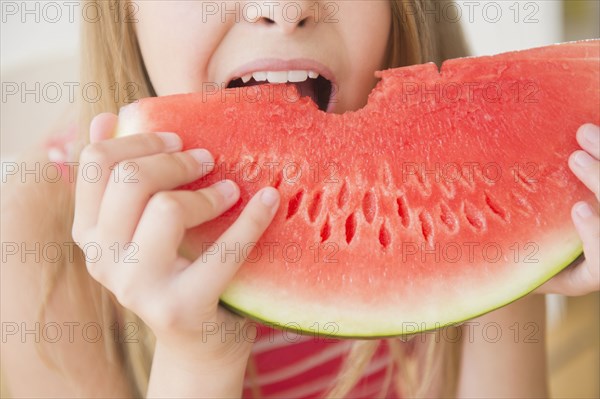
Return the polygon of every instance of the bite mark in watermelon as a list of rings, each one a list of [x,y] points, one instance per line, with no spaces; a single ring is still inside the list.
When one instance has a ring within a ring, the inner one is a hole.
[[[247,247],[253,261],[244,264],[222,297],[225,306],[266,323],[303,332],[343,337],[384,337],[424,331],[460,322],[505,305],[535,289],[573,261],[581,252],[581,244],[570,217],[570,207],[578,200],[594,201],[593,195],[568,171],[567,157],[578,148],[574,135],[579,126],[588,122],[599,124],[600,42],[595,39],[485,57],[449,60],[439,70],[433,63],[378,72],[381,79],[363,109],[341,115],[323,113],[307,97],[290,101],[296,92],[278,84],[226,90],[207,97],[201,93],[144,99],[121,109],[117,135],[173,130],[183,138],[184,148],[208,148],[216,158],[216,171],[184,189],[196,189],[228,177],[240,184],[241,202],[221,217],[191,231],[185,249],[193,258],[230,225],[250,196],[266,185],[276,185],[282,196],[281,206],[272,224],[255,247]]]

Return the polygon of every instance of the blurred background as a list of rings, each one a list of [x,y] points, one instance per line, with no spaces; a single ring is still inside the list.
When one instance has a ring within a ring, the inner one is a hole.
[[[18,1],[0,0],[1,23],[0,36],[0,67],[2,86],[0,110],[0,159],[4,161],[15,160],[18,154],[46,135],[62,128],[65,120],[72,114],[73,102],[69,95],[71,88],[78,91],[78,66],[79,26],[82,9],[81,5],[73,1]],[[600,0],[540,0],[536,1],[518,0],[457,1],[458,8],[441,10],[447,18],[459,18],[464,27],[473,55],[485,55],[567,41],[600,37]],[[599,398],[600,353],[599,298],[598,293],[579,298],[549,297],[549,323],[551,330],[549,338],[549,367],[552,378],[552,397],[579,398]],[[21,88],[34,91],[39,83],[38,94],[28,92],[22,100]],[[48,84],[47,91],[40,96],[41,88]]]

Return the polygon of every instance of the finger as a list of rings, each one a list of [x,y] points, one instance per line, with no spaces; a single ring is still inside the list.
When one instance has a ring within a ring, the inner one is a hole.
[[[252,251],[240,251],[247,246],[257,242],[272,220],[279,205],[280,199],[278,191],[272,187],[266,187],[258,192],[249,202],[238,218],[232,225],[217,241],[213,247],[209,249],[179,275],[180,289],[190,295],[194,293],[198,294],[198,284],[202,284],[202,294],[211,300],[218,298],[237,271],[240,265],[244,263]]]
[[[94,217],[89,216],[88,208],[94,209],[94,204],[100,197],[90,192],[90,188],[86,183],[90,170],[79,168],[76,189],[76,198],[74,214],[73,235],[77,240],[81,240],[81,232],[90,228],[93,224]],[[99,141],[102,136],[110,136],[116,127],[117,119],[116,115],[109,113],[102,113],[93,118],[90,124],[90,139],[91,143]],[[82,160],[87,165],[86,160],[89,154],[84,150],[80,157],[80,164]]]
[[[90,142],[94,143],[105,140],[113,136],[115,129],[117,124],[118,118],[115,114],[111,113],[103,113],[94,117],[90,125]]]
[[[585,257],[589,264],[589,266],[595,266],[593,273],[598,279],[600,264],[600,217],[596,209],[585,202],[579,202],[572,208],[572,218],[576,228],[583,243],[583,246]]]
[[[561,272],[537,290],[537,292],[544,293],[555,293],[572,296],[583,295],[600,289],[600,265],[599,261],[600,257],[600,247],[598,244],[600,241],[600,217],[596,211],[585,202],[579,202],[572,208],[572,218],[579,234],[583,242],[585,260],[572,265]]]
[[[194,149],[188,151],[171,154],[160,154],[144,157],[121,163],[113,170],[112,178],[108,183],[100,208],[97,228],[101,236],[108,235],[113,241],[127,241],[131,240],[143,212],[150,198],[158,192],[173,189],[201,178],[213,168],[214,162],[212,155],[204,149]]]
[[[600,162],[584,151],[576,151],[569,157],[569,165],[574,174],[595,194],[596,198],[600,199]]]
[[[76,238],[96,225],[99,210],[105,188],[110,176],[110,168],[118,162],[127,159],[136,158],[161,152],[173,152],[181,149],[181,141],[175,133],[160,133],[158,134],[141,134],[93,143],[84,148],[80,156],[76,189],[76,197],[73,228],[73,236]],[[99,131],[105,129],[109,130],[115,127],[110,125],[109,117],[104,117],[91,123],[94,137],[100,137],[108,133]]]
[[[226,179],[207,188],[196,191],[172,191],[156,193],[147,204],[133,237],[133,241],[140,249],[140,258],[147,259],[150,263],[158,265],[170,265],[177,257],[177,251],[187,229],[197,226],[218,216],[235,204],[239,197],[239,189],[236,184]]]
[[[578,142],[584,150],[585,150],[593,157],[600,160],[600,127],[593,124],[585,124],[578,129],[576,137]]]
[[[535,293],[546,294],[557,294],[569,296],[579,296],[588,294],[599,290],[597,277],[595,281],[593,277],[590,273],[591,269],[587,260],[586,260],[574,266],[570,266],[561,272],[536,290]]]

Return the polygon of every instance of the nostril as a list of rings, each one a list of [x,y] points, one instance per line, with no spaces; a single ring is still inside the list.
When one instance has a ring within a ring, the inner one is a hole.
[[[260,23],[263,23],[267,25],[271,25],[275,23],[275,21],[269,18],[265,17],[261,17],[259,20]]]
[[[305,27],[307,24],[310,17],[306,17],[301,20],[296,19],[292,20],[287,19],[285,22],[288,22],[289,25],[295,25],[300,28]],[[256,20],[259,24],[270,25],[278,24],[277,23],[277,21],[267,17],[261,17]]]

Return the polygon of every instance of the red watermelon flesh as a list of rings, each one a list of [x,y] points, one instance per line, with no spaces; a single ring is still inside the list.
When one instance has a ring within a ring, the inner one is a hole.
[[[569,215],[575,201],[595,199],[568,169],[567,159],[578,147],[574,136],[579,126],[588,122],[600,124],[600,41],[595,39],[485,57],[456,59],[445,62],[440,71],[433,63],[378,72],[381,79],[363,109],[341,115],[323,113],[307,98],[298,99],[293,87],[265,85],[229,90],[209,95],[201,93],[144,99],[121,109],[117,135],[156,131],[173,131],[181,135],[185,148],[205,147],[215,155],[216,171],[185,188],[200,188],[227,177],[241,185],[241,202],[221,217],[189,232],[184,251],[193,258],[231,224],[251,195],[266,185],[276,185],[282,196],[281,208],[257,246],[238,246],[237,251],[251,255],[221,298],[224,304],[240,313],[267,323],[304,332],[343,337],[376,337],[402,335],[456,323],[498,308],[530,292],[573,261],[581,252],[581,243]]]

